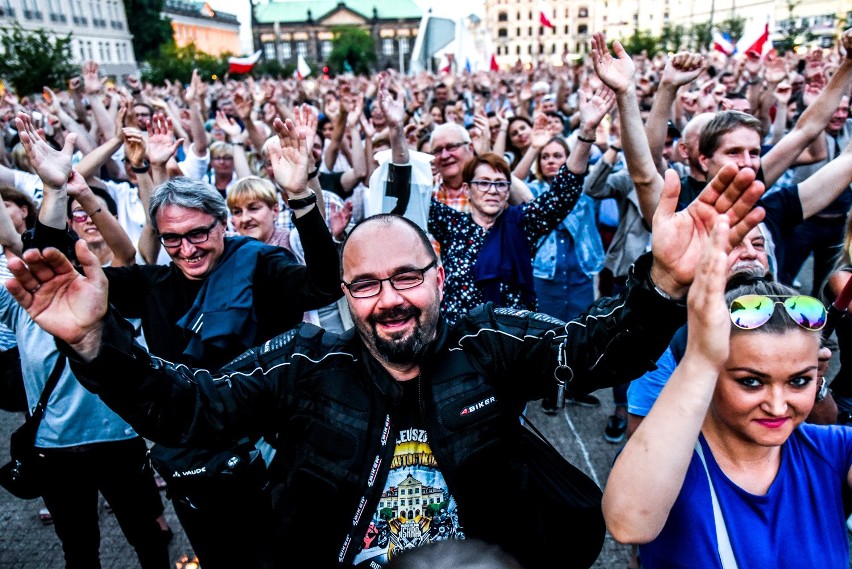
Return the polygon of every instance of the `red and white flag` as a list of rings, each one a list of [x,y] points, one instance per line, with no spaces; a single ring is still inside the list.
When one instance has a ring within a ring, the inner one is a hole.
[[[246,57],[231,57],[228,59],[229,65],[229,73],[248,73],[258,61],[261,55],[261,51],[259,50],[250,56]]]
[[[539,9],[539,15],[540,25],[547,28],[554,29],[555,27],[549,18],[547,14],[549,11],[547,6],[544,2],[540,2],[538,7]]]
[[[769,38],[769,24],[767,21],[763,26],[747,28],[737,43],[736,50],[739,53],[746,54],[753,52],[760,56],[764,55],[773,48],[772,43]]]
[[[490,70],[493,71],[499,71],[499,66],[496,59],[496,55],[492,54],[490,62]]]
[[[714,30],[712,35],[713,37],[713,49],[721,52],[729,56],[733,54],[735,50],[735,48],[727,34],[721,34],[717,31]]]

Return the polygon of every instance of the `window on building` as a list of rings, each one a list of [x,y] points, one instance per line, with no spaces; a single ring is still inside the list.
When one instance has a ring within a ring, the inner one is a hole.
[[[398,38],[399,49],[402,54],[408,54],[410,50],[410,38]]]
[[[2,15],[10,17],[15,17],[15,11],[11,5],[10,0],[2,0]]]
[[[299,41],[296,45],[296,49],[297,55],[299,55],[303,57],[307,56],[308,52],[308,49],[307,42],[303,41]]]
[[[533,28],[531,25],[528,29],[528,35],[532,36],[533,34]]]
[[[328,58],[332,51],[333,46],[331,41],[322,41],[321,46],[321,52],[323,58]]]
[[[520,55],[521,53],[521,48],[519,44],[517,47],[516,45],[516,55]]]
[[[569,27],[570,26],[566,25],[564,27],[564,33],[567,35],[569,32]]]
[[[275,43],[264,43],[264,56],[266,60],[276,60],[275,49]]]
[[[540,55],[545,53],[545,47],[543,43],[539,43],[539,47],[538,52]]]
[[[580,24],[579,26],[578,24],[577,32],[579,36],[583,36],[587,34],[588,32],[588,26],[585,24]]]
[[[544,30],[543,26],[540,26],[538,32],[539,36],[544,35]]]
[[[285,42],[280,45],[281,59],[288,60],[292,58],[292,50],[290,42]]]
[[[517,28],[516,29],[516,36],[521,36],[521,28],[519,27]]]
[[[506,28],[499,28],[498,31],[498,38],[507,38],[508,36],[508,32]]]
[[[580,18],[584,18],[588,17],[588,7],[583,6],[578,9],[578,17]]]
[[[521,14],[522,13],[518,12],[516,14],[516,20],[520,20],[521,18]]]
[[[556,52],[556,46],[555,44],[551,44],[551,49],[550,53],[553,54],[557,53]]]
[[[502,11],[498,13],[498,21],[501,22],[507,22],[508,20],[508,16],[507,12],[503,11]]]
[[[527,46],[527,50],[529,55],[532,55],[533,53],[533,49],[531,44]]]
[[[388,56],[392,56],[394,53],[394,40],[391,38],[384,38],[382,41],[382,51],[383,55]]]
[[[529,11],[528,16],[529,18],[528,19],[532,20],[533,18],[533,12],[531,11]]]

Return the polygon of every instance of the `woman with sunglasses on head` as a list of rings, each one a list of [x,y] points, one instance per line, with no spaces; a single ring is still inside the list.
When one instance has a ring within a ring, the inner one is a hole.
[[[602,502],[608,529],[619,542],[638,544],[644,568],[674,567],[747,568],[849,567],[849,556],[842,494],[852,479],[852,431],[838,427],[803,424],[815,402],[821,382],[818,372],[819,331],[825,324],[827,314],[821,302],[782,285],[760,281],[738,287],[725,294],[728,222],[721,217],[711,234],[688,298],[689,336],[685,355],[650,411],[614,464]]]

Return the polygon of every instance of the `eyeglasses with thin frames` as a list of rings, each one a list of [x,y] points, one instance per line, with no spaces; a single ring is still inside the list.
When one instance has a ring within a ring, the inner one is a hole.
[[[457,142],[448,144],[442,147],[432,148],[432,154],[436,156],[440,156],[445,150],[450,153],[455,151],[460,148],[470,143],[467,142]]]
[[[160,234],[159,237],[160,242],[166,247],[174,248],[175,247],[180,247],[184,239],[191,244],[200,244],[206,242],[212,229],[220,222],[216,218],[209,227],[195,229],[183,234],[170,233]]]
[[[503,180],[494,181],[488,180],[473,180],[468,184],[472,187],[484,193],[494,189],[497,193],[502,194],[509,192],[511,186],[511,182]]]
[[[375,296],[381,293],[384,282],[388,282],[397,291],[412,289],[423,283],[425,279],[425,273],[437,265],[437,260],[434,260],[425,267],[421,269],[411,269],[400,272],[383,279],[363,279],[350,282],[342,281],[342,284],[349,290],[350,294],[353,298],[367,298]]]

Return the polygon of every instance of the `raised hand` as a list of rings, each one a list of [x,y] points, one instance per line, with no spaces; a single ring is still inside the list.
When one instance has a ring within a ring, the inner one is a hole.
[[[777,57],[768,57],[765,62],[764,79],[771,85],[777,85],[786,79],[787,75],[786,67],[784,61],[776,56]]]
[[[293,108],[293,115],[292,120],[296,130],[297,136],[304,137],[309,153],[313,146],[317,132],[318,124],[318,115],[316,109],[306,104]]]
[[[661,83],[666,83],[675,87],[679,87],[688,84],[697,78],[700,74],[704,67],[703,56],[694,53],[682,52],[673,56],[666,64],[661,79]]]
[[[241,91],[234,92],[233,99],[234,107],[238,117],[243,121],[250,119],[253,106],[251,98]]]
[[[77,272],[69,260],[55,248],[48,248],[43,251],[32,249],[25,251],[21,258],[10,258],[8,265],[14,277],[6,281],[5,286],[15,299],[39,326],[50,334],[68,343],[86,360],[92,359],[99,350],[102,321],[108,309],[108,282],[97,258],[88,248],[85,241],[81,239],[75,243],[75,253],[84,271],[84,275]]]
[[[305,128],[299,129],[293,120],[289,119],[283,122],[277,117],[273,123],[273,128],[278,135],[278,145],[270,144],[268,148],[268,156],[273,169],[274,177],[279,186],[284,189],[288,197],[301,194],[306,190],[311,148],[307,142]],[[294,114],[302,111],[298,107],[294,110]]]
[[[852,59],[852,27],[843,32],[840,43],[845,52],[846,58],[848,59]]]
[[[338,241],[342,241],[345,236],[345,231],[348,226],[351,219],[353,209],[353,205],[351,201],[346,201],[342,207],[331,205],[330,211],[329,228],[333,237]]]
[[[764,215],[763,208],[753,208],[765,189],[763,184],[755,181],[755,173],[747,168],[739,171],[735,165],[727,165],[721,169],[694,201],[683,211],[675,212],[680,186],[679,178],[673,170],[667,171],[659,204],[653,218],[652,247],[654,261],[651,271],[652,280],[663,290],[674,297],[682,297],[693,280],[698,262],[706,239],[720,215],[725,215],[730,226],[728,250],[741,241],[749,231],[761,221]]]
[[[66,190],[69,197],[69,202],[74,199],[78,199],[78,196],[87,192],[91,193],[91,189],[88,185],[83,177],[76,170],[72,170],[66,186]]]
[[[147,147],[145,139],[140,130],[133,128],[127,127],[123,129],[124,138],[125,156],[131,165],[135,167],[141,167],[144,163]]]
[[[232,118],[227,117],[223,111],[218,110],[216,113],[215,125],[223,131],[224,131],[230,140],[233,141],[237,140],[242,132],[240,125]]]
[[[189,104],[199,102],[201,80],[197,69],[193,69],[189,86],[184,93],[184,100]]]
[[[392,97],[387,88],[387,78],[382,74],[379,79],[379,88],[378,99],[380,108],[385,116],[389,127],[394,128],[401,126],[405,118],[405,106],[404,95],[401,89],[397,89],[396,97]]]
[[[582,128],[589,130],[595,129],[602,120],[612,109],[616,101],[616,97],[614,92],[606,87],[603,87],[593,94],[582,90],[578,91],[578,110],[580,114],[581,124]]]
[[[175,153],[179,145],[183,144],[184,140],[183,138],[175,140],[174,129],[171,119],[166,117],[160,113],[156,113],[149,122],[147,126],[148,139],[147,150],[147,154],[150,164],[155,165],[164,165]]]
[[[549,130],[549,121],[546,115],[539,114],[535,119],[530,137],[530,145],[534,148],[539,150],[545,146],[553,137]]]
[[[782,105],[786,105],[789,103],[792,93],[792,86],[785,81],[777,85],[774,91],[774,95],[777,102]]]
[[[19,135],[32,167],[42,180],[45,186],[51,188],[62,188],[67,181],[72,170],[71,161],[77,136],[75,133],[69,133],[65,138],[63,149],[59,152],[44,141],[33,124],[30,116],[20,112],[15,121]]]
[[[619,41],[613,42],[613,50],[615,57],[609,52],[603,33],[597,32],[592,39],[592,49],[591,56],[594,69],[601,81],[618,95],[625,93],[634,84],[635,65]]]
[[[90,60],[83,63],[82,68],[82,72],[85,95],[91,95],[100,94],[103,90],[103,83],[99,76],[99,68],[96,62]]]
[[[731,322],[729,312],[725,302],[725,287],[727,279],[727,255],[730,230],[726,216],[718,216],[708,237],[705,241],[699,262],[696,268],[694,281],[689,291],[687,304],[689,329],[696,332],[689,335],[687,350],[691,358],[699,358],[712,369],[720,369],[728,357]]]

